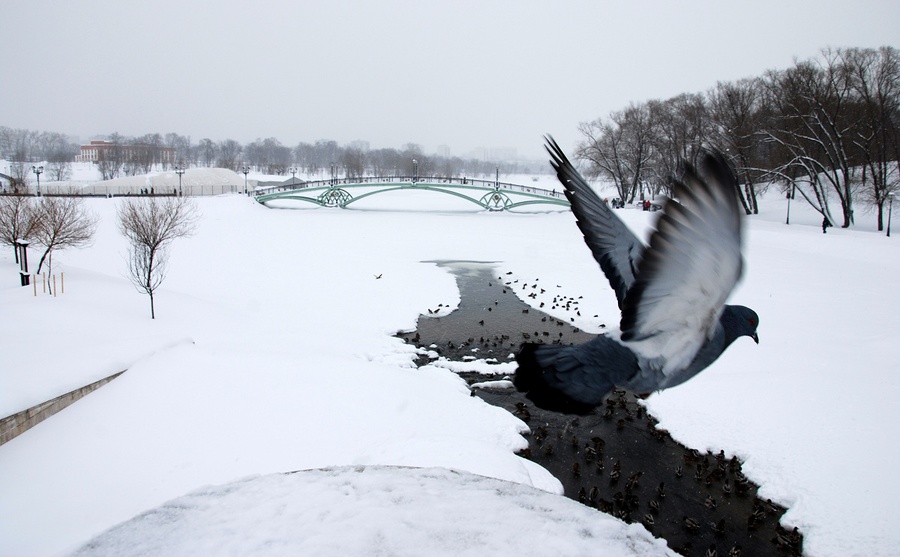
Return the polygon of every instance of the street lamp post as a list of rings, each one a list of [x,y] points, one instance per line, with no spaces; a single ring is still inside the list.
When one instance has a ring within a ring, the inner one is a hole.
[[[297,172],[297,168],[293,167],[292,167],[288,170],[291,172],[292,176],[292,181],[291,183],[292,189],[295,184],[295,175]]]
[[[791,200],[793,196],[795,186],[792,184],[787,194],[787,206],[786,225],[789,225],[790,211]]]
[[[40,188],[40,176],[44,169],[42,165],[40,166],[34,166],[32,167],[37,179],[37,187],[36,192],[38,197],[42,196],[41,195]]]
[[[414,171],[414,182],[418,182],[418,163],[417,159],[413,159]]]
[[[177,166],[175,166],[175,173],[178,175],[179,179],[179,197],[183,197],[182,181],[182,177],[185,172],[185,169],[181,167]]]
[[[244,190],[245,196],[248,192],[247,176],[250,170],[249,166],[243,166],[242,169],[242,173],[244,174],[245,180],[245,186]]]
[[[889,215],[886,234],[887,237],[890,237],[890,233],[892,216],[892,202],[894,197],[894,193],[890,193],[889,196]]]
[[[495,189],[498,190],[499,190],[499,167],[500,166],[496,167],[495,184]]]

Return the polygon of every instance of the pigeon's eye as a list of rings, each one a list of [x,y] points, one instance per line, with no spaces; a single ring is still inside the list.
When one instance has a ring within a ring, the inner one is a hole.
[[[748,319],[749,323],[753,326],[756,326],[757,324],[757,320],[754,318],[750,318]]]

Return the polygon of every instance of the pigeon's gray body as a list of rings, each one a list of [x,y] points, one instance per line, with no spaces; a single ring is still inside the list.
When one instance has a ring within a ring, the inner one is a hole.
[[[582,345],[572,346],[526,344],[517,356],[519,367],[514,384],[539,406],[554,410],[584,412],[599,404],[615,386],[643,395],[683,383],[710,365],[739,335],[756,338],[757,315],[747,307],[724,305],[742,271],[740,209],[737,202],[735,179],[721,154],[709,153],[700,160],[700,174],[687,164],[682,182],[677,182],[673,194],[678,201],[668,201],[646,248],[585,182],[553,140],[548,138],[548,151],[587,244],[615,292],[622,312],[619,339],[604,335]]]

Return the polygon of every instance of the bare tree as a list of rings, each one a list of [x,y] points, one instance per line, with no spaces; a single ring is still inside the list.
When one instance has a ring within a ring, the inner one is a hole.
[[[58,162],[49,162],[46,169],[47,174],[53,181],[61,182],[69,179],[72,174],[72,166],[70,162],[64,161],[60,161]]]
[[[441,158],[441,164],[439,170],[442,175],[448,177],[454,177],[459,176],[464,164],[463,160],[458,157],[447,157],[445,158]]]
[[[340,158],[340,163],[343,167],[348,178],[353,179],[363,177],[366,163],[366,155],[362,150],[353,148],[345,149]]]
[[[80,198],[72,196],[58,197],[41,197],[41,199],[36,209],[36,225],[34,231],[34,239],[45,248],[36,273],[40,273],[46,261],[48,272],[52,272],[52,255],[54,251],[72,247],[77,247],[89,245],[96,229],[98,218],[89,212]]]
[[[58,132],[41,132],[36,137],[34,158],[51,162],[72,162],[79,149],[78,145],[70,141],[68,137]]]
[[[218,166],[236,171],[238,167],[238,159],[242,151],[241,145],[236,140],[228,139],[219,144],[218,149],[219,157],[218,162]]]
[[[109,136],[110,147],[100,151],[98,159],[96,162],[97,166],[100,171],[103,180],[109,180],[118,177],[119,173],[126,161],[124,159],[124,151],[122,147],[124,139],[119,133],[114,133]]]
[[[425,176],[432,173],[430,169],[434,166],[432,162],[428,156],[424,154],[421,146],[414,143],[408,143],[403,146],[403,150],[399,154],[399,162],[401,170],[403,176],[411,177],[418,173],[418,176]]]
[[[761,125],[759,114],[762,97],[760,79],[744,79],[736,82],[718,82],[716,87],[707,93],[709,101],[712,136],[713,143],[724,152],[728,154],[735,166],[739,177],[744,183],[744,192],[739,198],[747,214],[758,213],[757,192],[755,180],[759,175],[751,169],[761,165],[758,156],[761,137],[758,133]]]
[[[652,115],[647,104],[632,104],[626,110],[612,113],[606,123],[599,119],[590,123],[582,123],[578,128],[587,139],[576,150],[577,157],[588,163],[588,173],[594,177],[605,176],[614,181],[621,199],[628,203],[633,202],[638,193],[643,200],[644,186],[648,178],[649,166],[654,155]]]
[[[130,147],[126,166],[130,171],[132,175],[145,174],[149,173],[155,164],[161,162],[161,147],[163,147],[163,142],[162,137],[157,133],[152,134],[148,134],[135,138]]]
[[[245,161],[259,170],[268,174],[284,174],[291,163],[291,149],[282,145],[276,138],[268,138],[264,140],[259,139],[245,146],[243,150],[243,157]]]
[[[36,214],[31,197],[16,195],[0,196],[0,242],[13,247],[15,254],[15,261],[19,264],[18,253],[15,246],[17,240],[29,240],[33,235],[37,222]]]
[[[681,161],[694,161],[707,137],[709,113],[704,96],[697,94],[682,94],[664,101],[649,101],[648,106],[653,128],[649,138],[653,145],[653,157],[647,169],[645,180],[651,184],[653,195],[661,194],[670,195],[674,177],[680,173]]]
[[[194,202],[186,197],[168,198],[158,198],[151,197],[130,199],[123,203],[117,211],[119,231],[130,241],[129,268],[129,278],[138,290],[150,296],[151,318],[155,319],[154,293],[166,276],[168,257],[168,247],[174,239],[192,236],[199,216]]]
[[[175,163],[183,166],[190,165],[196,161],[195,155],[196,155],[195,149],[192,145],[190,136],[182,136],[176,133],[170,132],[165,135],[165,146],[175,149]],[[160,162],[167,163],[165,156]]]
[[[205,167],[212,167],[216,160],[216,156],[217,148],[215,143],[209,138],[200,139],[198,146],[198,157]]]
[[[401,155],[394,149],[379,149],[371,151],[367,154],[367,159],[375,176],[383,177],[392,176],[401,176],[400,165]]]
[[[844,62],[851,72],[852,85],[859,103],[861,116],[855,128],[856,137],[853,141],[862,163],[862,184],[866,185],[867,177],[871,180],[871,187],[865,195],[876,208],[878,230],[884,230],[884,204],[900,187],[900,131],[898,119],[900,115],[900,51],[892,47],[883,47],[879,49],[848,49],[842,52]]]
[[[843,51],[826,49],[822,53],[822,60],[802,62],[783,72],[770,72],[765,82],[769,104],[775,109],[769,127],[765,132],[767,138],[792,155],[787,165],[806,173],[815,188],[830,186],[840,202],[843,215],[843,227],[849,227],[853,221],[853,174],[856,168],[851,159],[855,127],[859,119],[858,105],[853,97],[852,75],[841,57]],[[827,219],[834,222],[830,216],[825,205]]]
[[[26,191],[30,180],[32,169],[32,161],[35,156],[37,133],[29,130],[0,127],[0,154],[9,161],[9,175],[11,179],[11,188],[12,192]]]
[[[586,139],[584,143],[579,146],[576,152],[577,157],[588,164],[587,174],[595,179],[601,175],[613,181],[618,193],[618,197],[624,201],[628,200],[631,183],[627,170],[628,166],[625,160],[625,149],[622,129],[599,119],[593,122],[580,124],[579,129]]]
[[[331,165],[337,163],[340,149],[336,141],[320,139],[316,141],[313,148],[313,154],[316,166],[321,169],[329,169]]]
[[[38,133],[30,130],[4,127],[0,127],[0,154],[9,161],[30,161],[35,155],[36,157]]]

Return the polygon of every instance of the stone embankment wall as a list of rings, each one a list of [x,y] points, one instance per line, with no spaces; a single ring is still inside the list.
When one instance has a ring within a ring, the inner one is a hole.
[[[7,417],[0,419],[0,445],[4,444],[80,399],[91,392],[120,376],[124,371],[115,374],[80,388]]]

